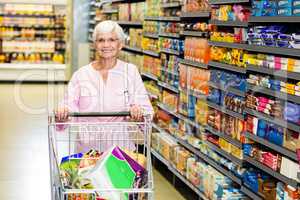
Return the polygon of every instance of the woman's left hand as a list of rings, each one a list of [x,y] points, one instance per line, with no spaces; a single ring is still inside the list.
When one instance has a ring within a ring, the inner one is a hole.
[[[136,105],[132,105],[130,108],[130,114],[132,119],[138,121],[142,121],[143,117],[143,110],[140,106]]]

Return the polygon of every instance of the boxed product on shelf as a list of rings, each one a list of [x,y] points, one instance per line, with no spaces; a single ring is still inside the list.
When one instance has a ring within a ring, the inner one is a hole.
[[[129,36],[130,40],[129,41],[129,45],[132,47],[136,47],[141,49],[142,47],[143,29],[130,28],[129,31]]]
[[[163,82],[167,83],[172,86],[176,88],[178,88],[178,84],[179,74],[178,69],[179,61],[178,57],[173,55],[161,54],[161,72],[160,77],[159,79]]]
[[[294,131],[292,131],[288,129],[284,129],[284,137],[283,146],[288,149],[292,151],[296,152],[297,149],[300,149],[300,133],[298,133]]]
[[[230,30],[223,30],[224,28],[220,30],[215,30],[210,33],[210,40],[213,41],[220,42],[237,43],[246,43],[247,41],[247,29],[243,28],[234,28]]]
[[[154,34],[158,34],[160,29],[160,23],[156,21],[144,21],[143,24],[143,30],[144,34],[147,33]]]
[[[184,43],[184,58],[190,60],[207,64],[210,59],[210,48],[208,44],[208,40],[207,39],[192,37],[186,37]]]
[[[195,107],[195,121],[201,125],[206,125],[207,123],[208,114],[209,110],[207,104],[205,100],[197,99],[197,101]]]
[[[176,7],[172,8],[164,9],[163,12],[160,12],[160,16],[167,17],[180,17],[181,13],[181,9],[179,8],[174,8]]]
[[[289,159],[285,157],[282,157],[280,169],[280,173],[285,176],[289,178],[294,180],[298,180],[297,174],[300,173],[300,171],[299,164],[296,162]]]
[[[234,65],[240,67],[246,67],[246,64],[244,60],[244,57],[246,53],[244,50],[238,49],[225,48],[215,47],[215,46],[209,49],[212,49],[210,50],[211,60],[232,65]]]
[[[130,5],[132,4],[128,3],[124,3],[117,5],[119,6],[118,9],[119,13],[118,11],[118,17],[119,19],[117,20],[124,21],[130,21]]]
[[[210,72],[210,81],[216,84],[219,84],[220,86],[225,88],[232,87],[241,91],[244,92],[246,91],[246,76],[241,74],[229,73],[225,71],[211,69]]]
[[[211,19],[215,20],[226,21],[239,21],[246,22],[248,21],[251,14],[251,13],[250,9],[247,6],[243,5],[236,4],[232,5],[224,5],[216,6],[212,7],[211,15]]]
[[[162,98],[161,102],[173,111],[176,112],[178,111],[178,96],[176,94],[169,92],[165,90],[163,90],[162,93]]]
[[[203,179],[201,178],[200,169],[199,169],[201,164],[203,164],[204,163],[197,162],[195,158],[191,157],[187,159],[186,176],[186,177],[192,184],[198,188],[203,184]]]
[[[130,6],[130,21],[143,21],[144,19],[144,14],[145,2],[141,2],[137,3],[131,3]]]
[[[299,29],[294,27],[290,28],[285,25],[279,25],[275,26],[255,26],[251,28],[248,29],[248,43],[250,44],[262,46],[280,47],[289,48],[294,48],[299,49],[300,47],[299,43],[298,36]]]
[[[208,82],[210,79],[210,71],[208,70],[197,68],[182,64],[179,64],[179,72],[180,70],[179,79],[179,84],[181,89],[186,90],[190,90],[203,94],[207,95],[209,92],[209,87]]]
[[[247,78],[247,82],[253,85],[260,86],[265,88],[270,89],[274,91],[285,93],[291,95],[300,96],[300,82],[294,82],[296,81],[290,82],[282,81],[271,78],[268,76],[262,75],[258,75],[250,74],[248,80]]]
[[[144,37],[142,39],[142,49],[144,50],[148,50],[154,52],[159,53],[159,41],[157,39],[153,39]]]
[[[252,66],[263,67],[268,68],[276,70],[283,70],[293,72],[300,72],[300,63],[299,59],[283,57],[284,56],[278,56],[263,54],[249,54],[245,57],[244,58],[246,63],[249,64],[254,65]]]
[[[277,183],[276,194],[276,200],[296,200],[300,198],[300,192],[299,188],[294,188],[290,186],[287,186],[280,182]]]
[[[146,3],[145,12],[145,16],[150,17],[156,17],[160,16],[160,4],[161,0],[147,0]]]
[[[185,12],[189,12],[206,11],[210,11],[210,5],[208,0],[185,0],[183,5],[182,7],[182,11]]]
[[[159,29],[161,33],[172,33],[176,34],[177,33],[179,34],[182,28],[181,24],[177,22],[160,22],[159,27],[160,25]]]
[[[185,176],[186,175],[187,167],[187,159],[191,157],[191,153],[185,149],[179,146],[174,148],[174,158],[173,163],[178,171],[180,173]]]
[[[161,60],[159,58],[155,58],[150,56],[144,55],[143,63],[143,67],[142,71],[145,72],[149,73],[157,77],[159,77],[161,74]]]
[[[181,91],[179,95],[179,103],[178,107],[179,113],[185,116],[193,118],[195,115],[195,109],[196,97],[195,97],[191,95],[186,94],[186,92],[185,91]]]
[[[179,52],[180,54],[183,53],[184,49],[184,41],[182,40],[177,39],[163,38],[159,38],[160,46],[161,50],[163,47],[164,49],[173,50]]]

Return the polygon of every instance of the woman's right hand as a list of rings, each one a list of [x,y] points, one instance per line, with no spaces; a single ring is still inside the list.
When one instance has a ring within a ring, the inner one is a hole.
[[[54,110],[54,112],[56,121],[61,122],[66,122],[68,120],[69,110],[67,107],[60,107]]]

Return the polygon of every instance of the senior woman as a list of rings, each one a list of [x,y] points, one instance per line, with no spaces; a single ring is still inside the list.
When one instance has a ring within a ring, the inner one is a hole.
[[[107,20],[99,23],[96,26],[93,33],[93,39],[98,59],[85,66],[82,67],[74,73],[68,85],[68,91],[61,106],[55,110],[55,114],[58,121],[67,121],[69,112],[103,112],[126,111],[130,111],[131,118],[135,120],[141,120],[143,113],[153,114],[153,110],[145,89],[140,75],[136,66],[117,59],[118,55],[121,50],[124,43],[125,37],[123,30],[116,22]],[[84,121],[95,122],[111,122],[124,120],[124,117],[104,117],[100,118],[81,119]],[[80,150],[88,150],[86,149],[96,146],[90,144],[90,140],[87,144],[84,140],[79,143]],[[104,148],[108,148],[110,144],[106,144]]]

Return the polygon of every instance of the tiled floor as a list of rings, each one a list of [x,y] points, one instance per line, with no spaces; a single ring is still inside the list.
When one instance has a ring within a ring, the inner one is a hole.
[[[47,110],[52,110],[53,106],[57,101],[57,97],[63,94],[62,86],[48,85],[44,84],[40,85],[30,84],[21,85],[5,84],[0,84],[0,105],[1,109],[0,116],[0,156],[1,160],[0,169],[0,199],[7,200],[34,200],[38,199],[46,200],[50,199],[50,183],[49,179],[47,129]],[[184,198],[156,171],[154,171],[155,196],[157,200],[180,200]]]

